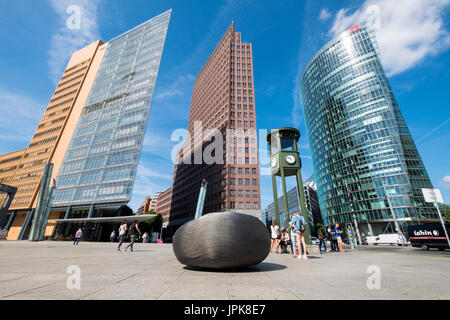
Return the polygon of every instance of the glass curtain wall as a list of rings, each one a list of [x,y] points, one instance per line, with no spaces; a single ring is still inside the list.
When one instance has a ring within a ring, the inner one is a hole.
[[[55,195],[54,206],[96,203],[119,202],[126,202],[130,200],[138,163],[141,151],[148,118],[171,12],[170,10],[109,41],[110,42],[91,90],[57,178],[58,187]]]
[[[375,222],[384,222],[383,228],[395,218],[399,221],[417,223],[421,219],[432,219],[437,217],[435,209],[431,205],[424,202],[420,188],[431,188],[432,184],[402,115],[380,61],[374,32],[362,25],[358,25],[340,34],[318,51],[308,64],[300,80],[301,97],[310,146],[321,211],[325,224],[350,222],[354,213],[358,221]]]

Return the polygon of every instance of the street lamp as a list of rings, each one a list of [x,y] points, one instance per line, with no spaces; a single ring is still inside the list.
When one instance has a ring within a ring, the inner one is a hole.
[[[401,229],[400,228],[397,220],[393,209],[391,204],[389,195],[386,189],[386,185],[384,180],[383,183],[383,189],[385,193],[386,198],[388,202],[388,204],[391,214],[392,215],[395,227],[395,231],[398,233],[400,233]]]

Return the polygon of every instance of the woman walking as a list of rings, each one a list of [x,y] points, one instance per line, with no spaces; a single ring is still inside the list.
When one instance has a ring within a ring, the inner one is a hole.
[[[73,245],[78,245],[79,242],[82,236],[82,230],[83,229],[79,228],[75,235],[75,237]]]
[[[271,228],[271,246],[270,250],[272,253],[274,249],[277,253],[278,251],[280,238],[281,238],[280,230],[278,225],[277,224],[276,220],[275,219],[272,223]]]
[[[299,212],[294,212],[293,215],[292,222],[297,240],[299,254],[297,258],[307,260],[307,256],[306,251],[307,251],[304,233],[306,229],[306,222],[303,216],[298,213]],[[302,245],[303,247],[303,253],[302,250]]]
[[[121,225],[120,226],[118,232],[119,230],[119,243],[117,251],[121,251],[120,248],[122,244],[125,239],[127,231],[127,220],[123,220]]]

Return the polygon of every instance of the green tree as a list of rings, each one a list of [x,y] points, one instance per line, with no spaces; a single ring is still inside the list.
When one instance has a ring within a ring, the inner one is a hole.
[[[444,204],[442,204],[441,207],[441,211],[442,215],[445,220],[450,221],[450,205]]]
[[[155,214],[157,215],[153,217],[147,220],[146,220],[142,223],[144,232],[148,232],[149,234],[152,232],[160,232],[160,231],[162,224],[162,218],[160,213],[152,212],[148,213],[151,214]]]

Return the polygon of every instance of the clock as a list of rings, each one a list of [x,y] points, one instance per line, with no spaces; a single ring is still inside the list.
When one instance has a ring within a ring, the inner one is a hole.
[[[277,159],[275,158],[274,157],[271,161],[271,167],[274,168],[277,166]]]
[[[295,164],[296,160],[296,158],[292,155],[287,155],[285,159],[287,163],[291,165]]]

